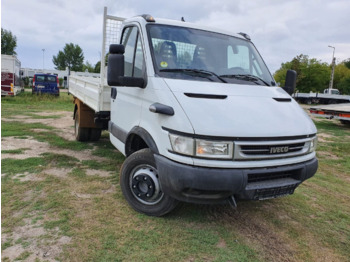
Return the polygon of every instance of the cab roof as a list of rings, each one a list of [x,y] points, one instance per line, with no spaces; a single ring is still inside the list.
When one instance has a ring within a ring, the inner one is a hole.
[[[151,24],[157,24],[174,26],[185,27],[189,28],[202,30],[212,32],[219,33],[232,36],[246,40],[247,38],[243,37],[242,33],[234,33],[231,31],[225,30],[218,28],[208,26],[204,26],[199,24],[187,22],[179,20],[175,20],[159,18],[153,18],[152,16],[148,15],[142,15],[134,17],[124,20],[125,25],[126,24],[134,22],[137,22],[142,25]],[[152,19],[147,19],[147,18],[151,18]]]

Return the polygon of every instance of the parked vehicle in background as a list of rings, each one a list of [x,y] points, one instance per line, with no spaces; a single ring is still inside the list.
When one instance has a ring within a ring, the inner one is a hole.
[[[329,119],[336,119],[340,120],[341,123],[345,124],[350,125],[350,103],[344,103],[342,104],[329,105],[315,106],[311,107],[309,110],[311,114],[316,116],[323,117]]]
[[[1,58],[1,95],[4,96],[14,96],[20,92],[25,90],[23,88],[21,85],[21,81],[20,74],[21,63],[16,56],[10,55],[3,55],[2,53]]]
[[[297,101],[301,103],[308,104],[330,104],[349,103],[350,101],[350,95],[341,95],[338,89],[326,89],[321,93],[312,93],[314,92],[306,93],[301,93],[297,92],[293,94],[293,98]]]
[[[33,78],[32,90],[32,94],[50,94],[54,95],[59,96],[60,91],[59,88],[59,80],[57,75],[45,74],[35,74]]]
[[[324,89],[324,93],[323,91],[324,94],[336,95],[340,95],[340,91],[337,89]]]
[[[287,72],[285,88],[278,87],[260,55],[248,36],[242,33],[236,34],[219,29],[214,29],[201,25],[163,19],[155,19],[149,14],[128,19],[114,18],[117,24],[112,26],[120,30],[112,34],[119,39],[109,46],[107,85],[102,65],[100,78],[69,76],[69,91],[74,97],[75,136],[78,141],[98,140],[102,129],[109,129],[111,143],[126,157],[120,172],[120,184],[124,197],[133,208],[139,212],[154,216],[161,216],[173,210],[179,201],[198,203],[229,203],[236,207],[236,199],[262,200],[289,195],[305,180],[313,176],[318,168],[318,162],[316,158],[317,131],[313,122],[290,95],[294,92],[296,81],[296,72],[291,70]],[[104,38],[102,54],[104,60],[106,42]],[[104,25],[111,24],[104,21]]]

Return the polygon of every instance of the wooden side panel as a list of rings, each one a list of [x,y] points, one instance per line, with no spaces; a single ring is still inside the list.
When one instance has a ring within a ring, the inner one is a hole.
[[[77,107],[77,110],[80,117],[79,118],[79,126],[82,128],[96,128],[96,126],[94,122],[95,113],[91,108],[86,105],[81,101],[77,98],[74,98],[74,102]]]

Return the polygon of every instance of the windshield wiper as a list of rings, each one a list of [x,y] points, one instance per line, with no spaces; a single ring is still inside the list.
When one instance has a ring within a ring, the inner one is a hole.
[[[199,77],[203,77],[213,81],[213,79],[209,77],[212,76],[213,76],[220,80],[221,82],[226,83],[228,82],[215,73],[207,70],[197,69],[187,69],[175,68],[173,69],[161,69],[158,71],[163,72],[180,72],[190,74],[194,73],[195,74]]]
[[[257,84],[257,81],[261,81],[263,83],[267,86],[270,86],[266,81],[259,77],[254,75],[246,74],[233,74],[231,75],[220,75],[220,77],[227,78],[233,78],[240,79],[253,82]]]

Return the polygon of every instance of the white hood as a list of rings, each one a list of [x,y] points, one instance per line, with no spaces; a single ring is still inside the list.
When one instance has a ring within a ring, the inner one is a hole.
[[[277,137],[296,136],[312,134],[316,133],[316,129],[312,121],[305,112],[282,88],[269,86],[251,85],[242,85],[200,81],[188,81],[173,79],[164,79],[183,109],[192,125],[195,134],[211,136],[236,137],[258,137]],[[225,98],[221,97],[217,98],[198,98],[197,95],[213,95],[228,96]],[[277,101],[273,98],[280,98],[291,99],[291,102]]]

